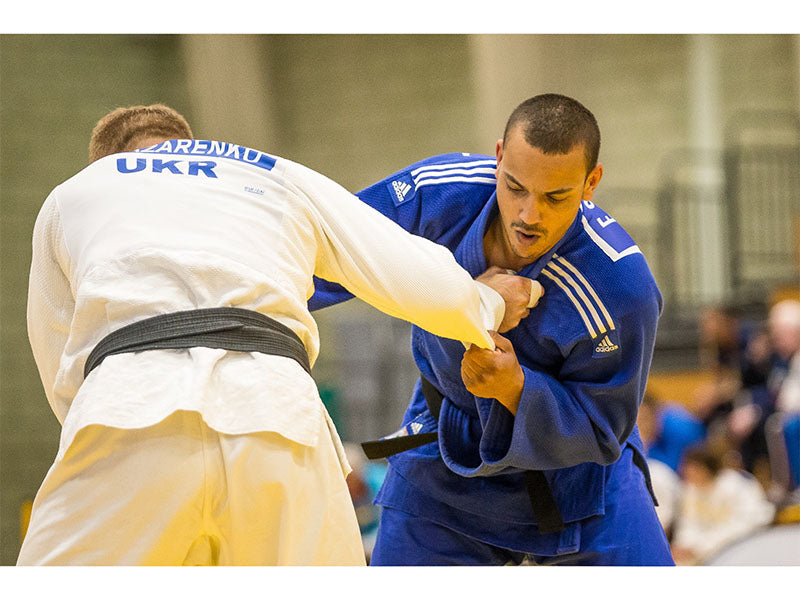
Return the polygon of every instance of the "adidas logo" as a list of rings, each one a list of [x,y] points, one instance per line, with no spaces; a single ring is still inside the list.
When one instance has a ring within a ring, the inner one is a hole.
[[[597,346],[595,349],[595,352],[604,353],[611,352],[618,349],[620,347],[617,345],[612,343],[607,334],[603,339]]]
[[[411,186],[407,183],[400,181],[393,181],[392,185],[398,200],[398,203],[402,203],[404,201],[405,197],[411,189]]]
[[[423,424],[416,421],[412,421],[405,426],[393,433],[383,437],[382,439],[390,439],[408,436],[415,435],[419,433],[423,427]]]

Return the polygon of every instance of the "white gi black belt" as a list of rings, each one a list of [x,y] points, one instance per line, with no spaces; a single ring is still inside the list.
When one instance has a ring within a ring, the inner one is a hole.
[[[183,311],[165,314],[135,322],[112,332],[101,340],[90,353],[84,368],[84,378],[109,355],[130,352],[161,349],[182,349],[194,347],[206,347],[245,352],[256,352],[287,357],[295,360],[310,374],[311,370],[308,356],[302,341],[291,329],[269,317],[254,311],[231,307],[221,307]]]
[[[564,524],[561,514],[552,494],[548,481],[542,471],[524,471],[523,476],[533,511],[536,518],[539,532],[543,534],[559,532],[564,529]],[[367,442],[361,444],[366,456],[371,460],[383,458],[402,452],[436,441],[438,437],[437,432],[428,432],[419,434],[385,438]],[[421,376],[421,389],[429,410],[438,422],[443,396],[435,386],[423,376]]]

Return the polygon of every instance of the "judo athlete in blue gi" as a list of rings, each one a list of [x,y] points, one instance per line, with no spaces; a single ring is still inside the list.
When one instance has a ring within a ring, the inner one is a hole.
[[[480,279],[508,269],[539,282],[545,291],[537,306],[510,331],[495,335],[496,350],[480,350],[413,328],[412,351],[421,373],[400,431],[385,442],[429,442],[390,456],[388,474],[375,502],[384,507],[371,565],[497,565],[527,562],[546,565],[673,565],[668,543],[657,517],[636,418],[650,367],[662,298],[642,253],[622,227],[591,200],[604,171],[597,159],[601,137],[594,116],[576,100],[550,93],[527,100],[513,111],[494,157],[466,154],[448,154],[425,159],[363,190],[357,196],[410,231],[446,246],[474,277]],[[308,304],[314,310],[349,298],[345,289],[318,280],[317,292]]]

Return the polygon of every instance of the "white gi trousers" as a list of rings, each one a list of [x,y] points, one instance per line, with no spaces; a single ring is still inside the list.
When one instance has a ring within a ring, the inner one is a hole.
[[[321,423],[318,443],[313,447],[299,444],[271,431],[233,435],[219,433],[208,426],[197,411],[177,411],[156,425],[138,429],[123,429],[94,424],[80,430],[65,453],[51,467],[36,497],[29,527],[18,560],[18,565],[365,565],[365,559],[357,522],[337,449],[326,421]]]

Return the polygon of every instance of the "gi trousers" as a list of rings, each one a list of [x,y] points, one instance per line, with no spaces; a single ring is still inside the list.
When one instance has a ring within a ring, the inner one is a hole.
[[[211,429],[196,411],[177,411],[156,425],[140,429],[122,429],[93,425],[80,430],[63,457],[51,467],[34,501],[30,524],[17,561],[19,565],[365,565],[365,558],[354,509],[331,435],[323,421],[316,447],[300,445],[272,432],[226,435]]]
[[[507,540],[506,545],[489,544],[466,533],[454,530],[424,517],[408,513],[395,507],[383,507],[376,543],[371,558],[371,566],[392,565],[459,565],[466,566],[535,564],[540,565],[605,566],[624,565],[669,566],[674,564],[664,530],[659,521],[642,472],[633,463],[633,449],[626,448],[619,460],[610,467],[606,487],[605,514],[591,517],[580,521],[580,543],[578,551],[552,556],[539,555],[520,549],[519,540]],[[530,545],[535,545],[535,540],[525,540]]]

